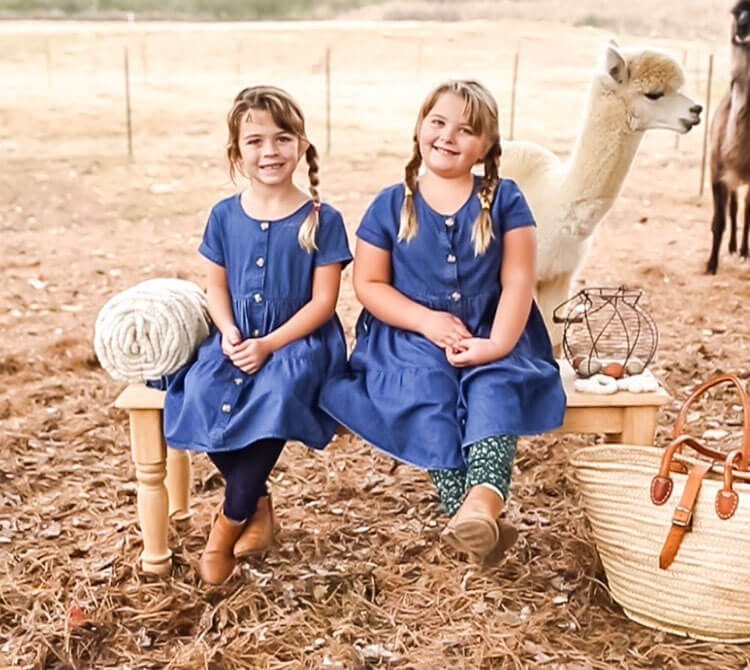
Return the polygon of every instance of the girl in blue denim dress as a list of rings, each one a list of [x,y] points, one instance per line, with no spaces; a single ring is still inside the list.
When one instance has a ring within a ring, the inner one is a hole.
[[[514,528],[498,522],[507,497],[518,435],[547,432],[562,424],[566,399],[545,326],[533,299],[536,247],[534,221],[522,193],[513,181],[499,178],[500,145],[496,102],[485,88],[474,81],[453,81],[437,87],[425,101],[417,120],[412,158],[406,166],[404,182],[384,189],[369,207],[358,229],[354,268],[354,288],[364,308],[357,325],[357,341],[346,372],[325,384],[320,405],[337,420],[377,448],[406,463],[428,470],[437,488],[445,511],[452,517],[443,534],[446,541],[479,561],[496,561],[517,537]],[[473,176],[472,167],[483,163],[484,177]]]
[[[272,541],[274,518],[266,481],[287,440],[298,440],[315,449],[324,449],[335,432],[335,422],[318,407],[318,394],[325,380],[345,371],[346,345],[335,309],[342,269],[351,259],[341,213],[318,200],[318,153],[306,137],[302,111],[284,90],[260,85],[239,92],[228,115],[229,137],[227,148],[232,178],[237,170],[250,181],[250,188],[213,206],[199,250],[206,260],[209,310],[217,330],[199,348],[196,359],[168,380],[164,417],[165,440],[169,446],[206,452],[226,478],[226,493],[200,561],[201,576],[209,583],[221,583],[230,576],[237,557],[266,549]],[[293,173],[303,155],[309,165],[310,195],[294,186]]]

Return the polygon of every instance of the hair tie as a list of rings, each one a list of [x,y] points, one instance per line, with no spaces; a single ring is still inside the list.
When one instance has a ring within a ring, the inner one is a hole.
[[[314,201],[312,209],[313,213],[317,214],[320,212],[321,208],[321,203],[318,201]]]
[[[482,193],[478,193],[478,196],[482,210],[489,211],[490,209],[490,202]]]
[[[408,184],[404,183],[404,189],[405,197],[410,197],[414,194]]]

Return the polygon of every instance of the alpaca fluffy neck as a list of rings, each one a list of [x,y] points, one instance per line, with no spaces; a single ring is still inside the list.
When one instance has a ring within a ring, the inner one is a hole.
[[[582,128],[571,156],[565,164],[565,171],[561,191],[562,199],[576,221],[572,222],[572,230],[577,237],[587,238],[618,196],[644,134],[632,131],[628,126],[627,111],[622,100],[612,94],[602,91],[596,81],[591,90],[590,97]],[[580,210],[580,217],[574,214]]]

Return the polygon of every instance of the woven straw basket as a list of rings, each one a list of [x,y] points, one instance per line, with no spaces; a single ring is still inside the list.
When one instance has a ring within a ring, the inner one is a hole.
[[[674,441],[666,448],[607,444],[576,451],[572,460],[582,495],[583,503],[614,599],[622,606],[628,618],[651,627],[704,640],[750,642],[750,474],[747,470],[750,453],[750,401],[738,379],[724,374],[699,387],[685,403],[676,422]],[[726,454],[712,450],[681,432],[689,405],[709,387],[728,380],[738,387],[743,402],[745,429],[743,449]],[[698,485],[695,503],[684,503],[689,476],[693,492]],[[690,446],[702,456],[694,457],[681,453],[684,446]]]

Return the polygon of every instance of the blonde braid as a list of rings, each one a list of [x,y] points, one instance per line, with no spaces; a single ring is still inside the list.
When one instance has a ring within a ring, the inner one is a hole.
[[[400,241],[408,241],[412,239],[417,235],[418,229],[418,222],[414,205],[414,195],[417,189],[417,178],[418,172],[422,159],[416,134],[414,140],[413,155],[405,167],[405,195],[400,217],[400,225],[397,239]]]
[[[476,256],[483,254],[487,249],[494,236],[494,232],[492,227],[491,206],[495,190],[499,182],[499,165],[501,153],[501,148],[499,140],[488,150],[484,160],[484,177],[481,188],[477,194],[481,207],[480,213],[473,225],[472,234]]]
[[[319,193],[317,188],[319,184],[318,171],[319,173],[318,153],[313,144],[309,144],[305,154],[306,160],[308,164],[308,176],[310,184],[309,190],[311,194],[313,202],[313,207],[309,215],[300,227],[298,235],[298,240],[301,247],[306,251],[311,253],[318,248],[315,243],[315,237],[319,226],[321,205]]]

